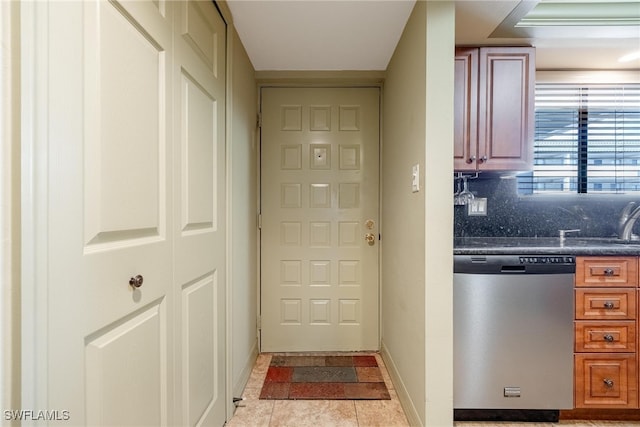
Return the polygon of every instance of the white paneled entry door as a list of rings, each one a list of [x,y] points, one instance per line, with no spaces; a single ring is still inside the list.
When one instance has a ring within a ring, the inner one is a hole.
[[[261,167],[262,202],[261,267],[261,350],[269,352],[280,351],[338,351],[377,350],[379,346],[379,219],[379,88],[277,88],[262,88]]]
[[[100,1],[36,2],[25,6],[26,38],[37,47],[25,56],[30,90],[24,95],[35,114],[24,119],[33,123],[32,158],[37,166],[31,171],[35,220],[24,221],[35,233],[25,261],[34,265],[33,289],[25,288],[25,331],[34,320],[33,332],[25,335],[23,370],[25,374],[23,408],[47,410],[61,425],[100,426],[224,425],[226,416],[225,341],[225,25],[212,1]]]

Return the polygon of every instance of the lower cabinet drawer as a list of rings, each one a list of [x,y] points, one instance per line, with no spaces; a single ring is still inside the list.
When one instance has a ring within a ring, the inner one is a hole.
[[[616,352],[631,353],[636,351],[636,321],[597,322],[583,321],[575,321],[575,352]]]
[[[635,354],[575,354],[575,408],[638,408],[638,381],[636,369],[636,359]]]
[[[577,257],[576,262],[576,286],[580,287],[585,286],[587,287],[592,286],[598,287],[605,286],[621,286],[636,287],[638,284],[638,262],[637,257]]]
[[[636,297],[634,289],[601,289],[586,288],[584,289],[576,289],[575,299],[576,305],[576,319],[583,320],[632,320],[636,318]]]

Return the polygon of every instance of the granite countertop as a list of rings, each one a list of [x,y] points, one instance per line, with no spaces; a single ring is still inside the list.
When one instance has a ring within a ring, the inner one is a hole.
[[[615,255],[640,256],[640,241],[625,242],[614,238],[585,238],[567,237],[565,241],[561,246],[559,237],[460,237],[454,239],[454,255],[525,254],[574,255],[578,256],[583,255],[599,256],[604,255]]]

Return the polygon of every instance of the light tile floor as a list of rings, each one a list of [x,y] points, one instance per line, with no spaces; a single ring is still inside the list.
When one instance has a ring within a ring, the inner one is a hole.
[[[335,426],[344,427],[408,427],[409,425],[383,361],[377,353],[376,358],[392,400],[259,400],[260,391],[271,359],[271,354],[260,354],[243,393],[245,399],[237,409],[234,415],[227,425],[229,427],[302,427],[306,426],[321,427]]]
[[[231,420],[227,423],[228,427],[367,427],[408,427],[409,424],[400,404],[395,389],[381,357],[376,353],[377,361],[392,399],[390,400],[260,400],[259,396],[271,359],[271,354],[259,355],[243,394],[245,399],[237,409]],[[622,421],[577,421],[570,420],[557,423],[522,423],[500,422],[454,422],[455,427],[551,427],[555,426],[570,427],[640,427],[640,422]]]

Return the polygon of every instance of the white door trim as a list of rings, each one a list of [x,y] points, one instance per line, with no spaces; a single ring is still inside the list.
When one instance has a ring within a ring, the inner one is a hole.
[[[379,109],[379,162],[378,167],[381,180],[383,164],[382,152],[383,144],[383,131],[384,75],[377,72],[310,72],[303,71],[299,72],[257,72],[257,89],[258,93],[257,102],[257,109],[259,117],[259,133],[258,137],[259,151],[257,158],[258,166],[257,178],[258,182],[258,215],[261,216],[262,202],[261,158],[262,144],[261,110],[262,104],[262,89],[268,88],[376,88],[380,90]],[[258,254],[257,261],[258,265],[257,284],[257,317],[258,321],[257,330],[259,352],[262,352],[261,319],[262,282],[261,267],[262,258],[261,253],[261,230],[258,226],[257,250]],[[379,246],[378,257],[378,346],[381,350],[382,338],[382,271],[383,241],[381,237],[378,241]],[[384,220],[382,213],[382,186],[380,181],[379,190],[379,199],[378,214],[379,224],[378,231],[382,237]]]
[[[232,141],[233,109],[233,41],[230,35],[230,29],[233,25],[228,15],[227,7],[218,7],[217,1],[214,1],[225,24],[226,57],[225,61],[226,73],[225,90],[227,95],[225,101],[225,183],[226,187],[225,196],[226,224],[226,240],[225,244],[227,256],[225,262],[226,277],[225,284],[225,349],[226,353],[225,360],[225,390],[227,403],[225,407],[226,415],[226,421],[230,420],[234,413],[233,395],[232,360],[233,355],[232,336],[233,317],[232,290],[231,284],[233,279],[232,256],[232,243],[233,239],[231,195],[232,187],[232,154],[229,141]]]
[[[20,63],[19,59],[20,41],[20,31],[19,22],[20,4],[16,2],[0,2],[0,133],[2,142],[0,146],[0,198],[3,202],[0,207],[0,279],[3,288],[0,294],[0,334],[3,345],[0,351],[0,405],[4,408],[13,408],[19,401],[19,386],[17,382],[19,371],[20,344],[16,328],[20,327],[18,306],[20,293],[19,253],[20,249],[20,208],[19,204],[20,180],[17,174],[19,170],[20,126]]]
[[[47,36],[49,29],[48,2],[26,2],[21,4],[21,57],[22,69],[21,76],[22,118],[21,179],[22,197],[21,210],[22,232],[22,297],[22,334],[22,379],[21,402],[23,408],[46,408],[48,399],[47,369],[48,337],[47,325],[48,275],[48,245],[49,223],[47,206],[48,144],[46,128],[49,82],[47,78],[48,63],[47,48]]]

